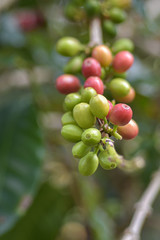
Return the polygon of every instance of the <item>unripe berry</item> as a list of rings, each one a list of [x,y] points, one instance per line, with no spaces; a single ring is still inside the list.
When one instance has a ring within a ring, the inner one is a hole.
[[[63,126],[61,130],[61,135],[67,140],[71,142],[77,142],[81,140],[81,136],[83,132],[83,130],[78,126],[72,124],[68,124],[68,125]]]
[[[112,109],[109,116],[109,120],[111,123],[119,126],[123,126],[127,124],[132,118],[133,113],[131,108],[129,108],[131,107],[125,104],[119,103],[120,104],[116,104]]]
[[[129,103],[133,101],[135,97],[135,93],[136,94],[134,89],[131,87],[129,93],[125,96],[120,98],[116,98],[115,96],[115,98],[117,101],[125,103]]]
[[[87,79],[84,84],[84,88],[91,87],[95,89],[98,94],[103,94],[104,92],[104,86],[102,80],[98,77],[90,76],[92,77],[87,78]]]
[[[123,138],[123,139],[128,140],[135,138],[138,135],[139,129],[137,124],[132,118],[129,123],[127,125],[123,126],[118,126],[117,131]]]
[[[100,13],[101,9],[101,5],[100,5],[99,1],[95,0],[90,0],[86,1],[86,2],[84,6],[85,9],[87,13],[87,15],[92,17]]]
[[[111,170],[117,167],[117,163],[115,162],[116,156],[116,152],[114,155],[110,155],[108,151],[106,150],[102,152],[99,154],[99,161],[102,168],[106,170]]]
[[[109,13],[111,20],[116,23],[120,23],[125,21],[126,19],[126,15],[125,11],[122,10],[118,8],[112,8]]]
[[[78,168],[79,166],[79,171],[82,175],[87,176],[89,176],[93,174],[97,169],[99,164],[99,160],[96,154],[92,152],[90,152],[82,158],[80,160],[79,164]]]
[[[121,73],[122,73],[128,70],[132,65],[134,61],[134,57],[133,56],[130,52],[126,51],[122,51],[118,53],[117,53],[115,57],[114,58],[113,63],[113,67],[116,72]]]
[[[65,115],[64,113],[61,119],[62,126],[63,125],[72,124],[76,124],[75,120],[74,119],[71,111],[68,112],[65,113]]]
[[[97,93],[95,89],[91,87],[86,87],[88,88],[83,89],[81,94],[82,102],[84,102],[89,103],[90,99],[94,96],[98,94]]]
[[[72,151],[72,153],[75,158],[82,158],[84,156],[90,151],[91,147],[90,147],[86,145],[81,141],[77,143],[73,146]]]
[[[84,144],[91,146],[97,145],[100,141],[101,139],[101,134],[99,130],[95,128],[88,128],[90,129],[86,129],[83,133],[81,137],[81,141],[82,140]]]
[[[106,98],[102,95],[98,94],[97,96],[92,97],[89,104],[90,104],[90,107],[91,111],[97,118],[104,119],[107,115],[109,111],[109,104]]]
[[[81,56],[76,56],[74,57],[65,65],[64,70],[65,73],[75,74],[81,71],[83,61],[83,57]]]
[[[78,78],[73,75],[68,74],[64,74],[60,76],[56,79],[56,87],[59,92],[63,94],[66,94],[76,92],[80,89],[80,82]]]
[[[123,39],[120,39],[114,42],[113,47],[112,45],[112,50],[114,54],[115,54],[121,51],[126,51],[124,50],[131,52],[132,52],[134,48],[134,44],[133,43],[130,39],[125,38],[121,38]]]
[[[111,21],[107,19],[108,20],[104,20],[103,22],[103,26],[104,32],[108,33],[106,34],[112,37],[115,37],[117,33],[116,27],[114,23]]]
[[[103,67],[108,67],[112,62],[112,55],[111,51],[107,46],[103,45],[98,45],[100,46],[96,46],[93,50],[92,53],[92,57],[96,59]]]
[[[96,76],[100,77],[101,75],[101,67],[99,62],[95,59],[90,57],[91,58],[86,58],[83,63],[82,68],[82,74],[87,78],[91,76]]]
[[[107,100],[109,105],[109,109],[108,113],[106,117],[108,120],[109,116],[109,115],[113,107],[113,104],[108,100]]]
[[[122,97],[126,96],[129,92],[131,87],[128,81],[125,80],[120,78],[115,78],[114,80],[113,78],[109,84],[109,88],[111,92],[114,97],[115,98]]]
[[[58,53],[64,56],[69,56],[67,57],[71,56],[69,57],[75,56],[78,52],[82,50],[83,48],[82,44],[75,38],[71,37],[64,37],[60,39],[57,43],[56,48]]]
[[[74,108],[74,106],[81,102],[81,95],[77,93],[71,93],[67,95],[64,100],[64,103],[67,110],[70,111]]]
[[[73,110],[73,116],[75,120],[80,127],[85,129],[88,128],[92,127],[95,123],[96,119],[94,115],[92,114],[89,104],[85,103],[80,103],[76,105]]]

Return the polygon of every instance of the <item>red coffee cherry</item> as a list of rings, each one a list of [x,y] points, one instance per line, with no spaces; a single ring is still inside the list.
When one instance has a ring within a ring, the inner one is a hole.
[[[78,78],[73,75],[68,74],[64,74],[60,76],[56,79],[56,87],[59,92],[63,94],[67,94],[71,93],[76,92],[80,89],[80,82]]]
[[[98,94],[103,94],[104,90],[104,86],[102,80],[98,77],[92,76],[88,78],[87,79],[84,84],[84,88],[91,87],[95,89]]]
[[[132,110],[129,106],[125,104],[119,103],[120,104],[116,104],[112,109],[109,115],[109,119],[111,123],[119,126],[123,126],[129,123],[129,122],[132,118],[132,114],[133,114]]]
[[[126,96],[118,98],[115,97],[117,101],[125,103],[129,103],[133,101],[135,97],[136,94],[134,88],[131,87],[129,92]]]
[[[129,123],[127,125],[123,126],[118,126],[117,130],[119,134],[124,138],[122,139],[129,140],[134,138],[138,135],[139,129],[137,124],[132,118]]]
[[[122,73],[128,70],[132,65],[134,61],[134,57],[133,56],[130,52],[126,51],[122,51],[118,53],[117,53],[114,58],[113,63],[113,67],[116,72],[121,73]]]
[[[101,75],[101,67],[99,62],[95,59],[90,57],[91,58],[86,58],[83,63],[82,68],[82,74],[87,78],[91,76],[96,76],[100,77]]]
[[[109,104],[109,111],[106,117],[108,120],[109,116],[109,115],[113,107],[113,104],[108,100],[107,100]]]

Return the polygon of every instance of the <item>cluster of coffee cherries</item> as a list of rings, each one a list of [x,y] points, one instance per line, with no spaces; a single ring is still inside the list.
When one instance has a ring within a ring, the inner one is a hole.
[[[133,43],[128,39],[121,39],[115,42],[111,48],[105,45],[98,45],[90,48],[90,52],[87,56],[85,53],[85,47],[77,39],[69,37],[64,37],[57,42],[57,50],[61,55],[71,57],[65,68],[66,73],[60,76],[56,80],[56,87],[59,92],[66,95],[64,102],[64,109],[66,112],[62,117],[62,128],[61,133],[64,138],[69,141],[75,143],[72,149],[73,156],[80,159],[79,164],[79,172],[83,175],[88,176],[93,174],[96,170],[99,164],[106,170],[112,169],[118,166],[121,161],[121,156],[118,155],[114,147],[114,143],[112,138],[129,140],[137,136],[138,132],[138,125],[132,118],[133,113],[131,107],[126,104],[132,101],[135,96],[135,92],[127,80],[122,77],[125,73],[133,64],[134,58],[130,51],[133,50]],[[103,95],[105,90],[110,90],[114,100],[110,101]],[[81,86],[80,80],[75,74],[81,71],[85,80],[83,86]],[[117,100],[119,103],[115,104]]]
[[[65,14],[67,18],[73,21],[87,21],[87,20],[97,16],[101,18],[102,22],[103,30],[107,35],[107,37],[115,37],[117,32],[116,25],[121,23],[125,21],[126,19],[126,14],[125,9],[130,7],[131,3],[131,0],[105,0],[101,1],[97,0],[72,0],[66,5],[65,10]]]

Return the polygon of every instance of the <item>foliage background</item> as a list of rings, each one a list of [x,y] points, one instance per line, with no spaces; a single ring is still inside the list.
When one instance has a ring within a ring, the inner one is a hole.
[[[134,116],[140,127],[140,134],[135,140],[118,142],[116,143],[119,153],[124,154],[127,159],[137,156],[143,157],[146,162],[145,168],[137,173],[127,174],[118,170],[106,172],[100,168],[93,177],[81,177],[77,171],[77,161],[71,156],[71,149],[72,145],[63,140],[60,134],[63,97],[55,89],[54,85],[56,77],[63,73],[63,66],[67,60],[56,53],[55,44],[60,37],[68,35],[77,37],[84,43],[88,43],[88,26],[84,23],[74,23],[64,18],[63,11],[67,1],[41,0],[19,0],[6,9],[2,10],[0,16],[0,160],[0,240],[33,240],[58,240],[69,239],[92,240],[117,239],[121,236],[123,229],[128,225],[134,210],[134,205],[147,185],[153,172],[159,167],[160,159],[160,127],[159,123],[160,117],[159,105],[160,99],[159,95],[160,89],[160,50],[159,46],[160,34],[159,26],[160,22],[159,1],[154,0],[142,1],[133,0],[133,5],[128,14],[128,21],[118,28],[118,37],[130,37],[136,45],[135,54],[135,64],[129,72],[127,78],[138,93],[132,105]],[[16,13],[28,8],[41,10],[45,18],[45,24],[31,32],[23,32],[16,23]],[[146,222],[142,234],[142,239],[149,240],[159,240],[160,234],[160,197],[155,201],[153,213]]]

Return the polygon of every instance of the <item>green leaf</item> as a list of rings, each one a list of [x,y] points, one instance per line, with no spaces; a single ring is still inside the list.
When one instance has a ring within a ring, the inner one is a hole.
[[[42,161],[44,157],[44,151],[42,135],[36,120],[37,112],[35,108],[32,103],[31,98],[22,96],[20,98],[13,101],[9,101],[0,107],[0,224],[0,234],[2,234],[12,227],[19,217],[23,215],[29,206],[32,201],[33,197],[38,185],[40,178]]]

